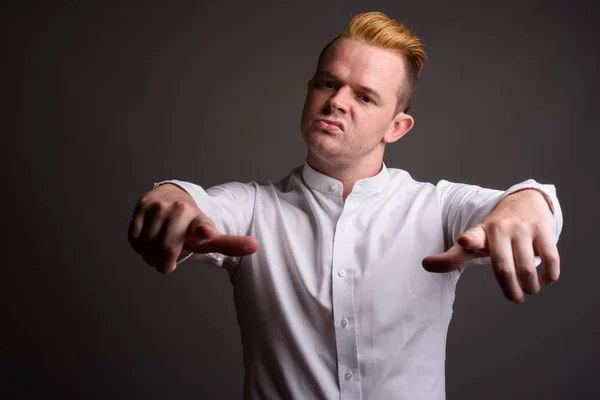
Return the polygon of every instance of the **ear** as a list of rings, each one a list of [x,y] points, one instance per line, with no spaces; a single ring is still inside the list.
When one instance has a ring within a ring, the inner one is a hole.
[[[399,112],[394,118],[388,130],[384,136],[382,140],[386,143],[392,143],[398,140],[411,130],[414,125],[414,118],[411,116],[403,112]]]

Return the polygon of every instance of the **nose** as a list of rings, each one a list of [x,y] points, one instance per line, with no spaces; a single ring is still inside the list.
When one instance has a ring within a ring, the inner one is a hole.
[[[325,104],[323,112],[327,114],[332,114],[338,112],[343,114],[347,113],[348,109],[347,102],[347,96],[346,91],[344,87],[342,87],[332,94]]]

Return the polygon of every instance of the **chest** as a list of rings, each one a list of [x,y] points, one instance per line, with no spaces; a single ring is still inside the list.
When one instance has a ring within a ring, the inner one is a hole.
[[[271,201],[257,208],[251,234],[259,240],[261,250],[243,261],[236,273],[234,284],[244,285],[244,291],[252,287],[251,301],[261,302],[260,297],[265,297],[263,307],[270,308],[276,298],[283,297],[317,305],[326,310],[331,308],[336,292],[349,293],[356,305],[386,310],[385,305],[394,302],[396,310],[403,309],[403,305],[427,304],[430,299],[433,305],[443,289],[445,280],[443,276],[426,272],[421,266],[421,260],[426,256],[444,251],[444,243],[440,209],[436,198],[429,193],[407,193],[402,196],[348,196],[345,203],[331,198],[314,196],[298,201]]]

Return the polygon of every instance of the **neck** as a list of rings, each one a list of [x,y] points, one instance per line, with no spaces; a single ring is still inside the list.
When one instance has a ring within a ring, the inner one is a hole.
[[[312,168],[321,173],[342,182],[343,186],[343,193],[342,197],[344,201],[351,191],[356,181],[363,179],[372,177],[376,175],[382,170],[383,164],[383,157],[367,157],[363,159],[355,160],[342,160],[333,158],[321,158],[309,151],[307,158],[307,162]]]

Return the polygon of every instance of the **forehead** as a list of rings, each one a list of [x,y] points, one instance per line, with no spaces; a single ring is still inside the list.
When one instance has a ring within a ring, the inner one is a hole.
[[[330,47],[326,50],[318,65],[318,70],[324,70],[352,83],[374,88],[382,93],[388,93],[395,96],[405,74],[404,61],[401,55],[394,51],[369,45],[357,40],[346,38],[341,38],[332,43]]]

